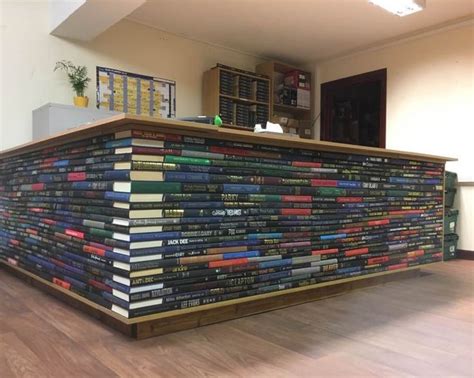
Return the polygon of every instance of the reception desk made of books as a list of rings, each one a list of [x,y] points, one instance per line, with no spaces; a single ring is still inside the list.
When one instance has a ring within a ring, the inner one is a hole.
[[[184,122],[121,115],[0,153],[0,260],[3,267],[131,336],[141,338],[217,322],[312,300],[347,290],[416,274],[420,265],[442,261],[444,163],[447,158],[373,148],[303,140],[282,136],[262,135]]]

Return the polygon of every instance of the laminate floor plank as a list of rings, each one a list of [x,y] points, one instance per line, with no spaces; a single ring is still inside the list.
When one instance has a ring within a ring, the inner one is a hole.
[[[88,316],[28,285],[0,269],[0,377],[54,377],[259,377],[408,377],[412,376],[435,377],[474,377],[474,261],[454,260],[449,262],[426,267],[422,276],[353,291],[335,297],[199,328],[139,341],[125,337]]]

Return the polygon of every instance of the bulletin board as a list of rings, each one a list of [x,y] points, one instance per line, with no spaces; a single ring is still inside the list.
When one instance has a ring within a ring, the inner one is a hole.
[[[175,118],[176,114],[176,82],[171,80],[137,74],[109,68],[97,66],[96,74],[97,82],[97,108],[127,113],[135,115],[143,115],[160,118]]]

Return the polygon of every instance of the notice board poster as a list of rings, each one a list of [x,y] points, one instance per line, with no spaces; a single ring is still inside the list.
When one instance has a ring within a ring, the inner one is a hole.
[[[160,118],[175,118],[176,114],[176,82],[171,80],[137,74],[109,68],[97,66],[96,74],[97,82],[97,109],[111,110],[136,115],[142,115]]]

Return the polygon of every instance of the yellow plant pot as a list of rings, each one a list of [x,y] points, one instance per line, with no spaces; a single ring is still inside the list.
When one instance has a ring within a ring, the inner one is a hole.
[[[88,107],[88,104],[89,100],[87,96],[83,97],[76,96],[73,100],[75,106],[80,107]]]

